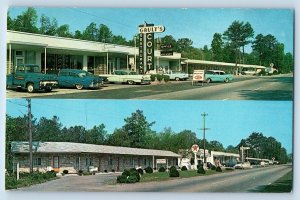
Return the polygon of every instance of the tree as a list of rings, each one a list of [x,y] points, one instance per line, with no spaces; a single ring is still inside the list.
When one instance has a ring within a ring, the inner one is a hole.
[[[242,60],[244,65],[244,56],[245,52],[244,51],[244,47],[252,42],[250,39],[253,38],[254,34],[254,30],[252,28],[250,23],[248,22],[246,22],[242,27],[242,37],[241,35],[242,43]]]
[[[288,52],[288,53],[285,54],[284,59],[284,65],[283,63],[284,68],[282,72],[284,73],[291,72],[294,70],[294,59],[292,54]]]
[[[258,56],[259,54],[260,65],[262,65],[269,66],[273,61],[275,53],[276,45],[277,47],[277,42],[276,38],[272,35],[269,34],[265,36],[261,35],[263,34],[258,34],[255,38],[252,45],[253,51],[257,52]]]
[[[93,126],[93,128],[89,130],[87,130],[85,138],[86,143],[92,144],[96,144],[101,145],[105,144],[107,136],[107,131],[105,131],[105,125],[103,124],[101,124],[97,126]]]
[[[27,10],[22,13],[22,14],[17,16],[17,17],[14,21],[13,26],[13,30],[27,32],[34,33],[38,33],[38,28],[36,27],[37,21],[37,13],[35,9],[33,8],[28,8]]]
[[[176,41],[172,35],[167,35],[161,38],[161,43],[167,45],[171,45],[173,50],[173,51],[177,52],[181,52],[179,50],[179,48]]]
[[[7,13],[7,29],[9,30],[13,30],[14,28],[14,21],[10,16],[9,10]]]
[[[146,139],[148,134],[152,132],[151,130],[151,126],[156,122],[153,122],[149,123],[146,118],[143,114],[143,111],[139,110],[136,110],[136,112],[132,113],[131,116],[125,119],[124,118],[125,124],[122,128],[128,135],[131,141],[131,147],[141,147],[145,146],[147,142]]]
[[[111,31],[107,25],[101,24],[100,24],[99,28],[96,32],[96,40],[100,42],[112,42],[113,38],[113,35]]]
[[[221,151],[221,152],[225,151],[225,150],[222,143],[219,142],[215,140],[209,142],[210,150],[215,151]]]
[[[113,134],[109,135],[107,140],[107,144],[109,145],[116,146],[131,147],[131,140],[128,134],[125,130],[121,128],[119,129],[115,129]]]
[[[238,152],[238,148],[234,147],[233,145],[229,145],[226,149],[225,151],[229,153],[237,153]]]
[[[78,39],[82,39],[83,35],[82,34],[79,30],[76,30],[74,36],[74,38]]]
[[[185,52],[192,47],[193,41],[191,39],[187,38],[181,38],[177,40],[178,52]]]
[[[52,119],[48,119],[44,117],[40,118],[40,119],[37,124],[35,130],[33,134],[33,140],[36,141],[51,141],[53,142],[60,141],[62,125],[59,121],[59,119],[57,116],[53,116],[53,118]]]
[[[39,29],[39,33],[47,35],[52,35],[53,37],[56,33],[56,31],[58,24],[57,26],[57,21],[54,17],[52,20],[52,22],[49,17],[48,17],[43,14],[42,15],[40,19],[40,21],[41,25]]]
[[[89,24],[83,32],[82,35],[82,39],[85,40],[96,41],[97,39],[98,30],[96,26],[96,23],[93,22]]]
[[[219,33],[215,33],[213,37],[213,39],[211,45],[211,50],[213,54],[213,60],[216,61],[223,61],[223,52],[222,45],[223,47],[222,35]]]
[[[115,36],[113,36],[112,39],[112,43],[115,44],[122,45],[126,45],[129,43],[125,40],[127,39],[119,35]]]
[[[212,53],[209,49],[207,45],[204,45],[203,49],[204,59],[205,60],[212,60]]]
[[[59,26],[56,31],[56,35],[60,37],[73,37],[72,32],[71,34],[69,30],[69,26],[68,24],[64,24],[64,25]]]

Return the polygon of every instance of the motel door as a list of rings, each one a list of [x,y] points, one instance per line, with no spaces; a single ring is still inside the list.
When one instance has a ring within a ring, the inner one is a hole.
[[[56,170],[54,171],[59,170],[59,156],[53,156],[53,169]]]

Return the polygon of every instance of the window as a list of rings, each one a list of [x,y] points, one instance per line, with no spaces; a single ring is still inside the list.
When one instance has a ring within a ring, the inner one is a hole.
[[[108,159],[108,165],[112,165],[113,159],[112,160],[112,155],[110,155]]]
[[[92,158],[88,157],[86,159],[86,166],[91,166],[92,164]]]
[[[34,158],[33,161],[33,165],[36,166],[41,166],[41,158]]]

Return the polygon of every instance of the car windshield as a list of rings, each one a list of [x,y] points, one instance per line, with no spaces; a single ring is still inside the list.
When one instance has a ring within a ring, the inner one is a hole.
[[[92,73],[88,72],[81,72],[77,74],[79,75],[77,76],[81,77],[92,76]]]
[[[40,73],[40,67],[38,66],[32,65],[34,66],[26,66],[25,69],[27,72],[36,73]]]

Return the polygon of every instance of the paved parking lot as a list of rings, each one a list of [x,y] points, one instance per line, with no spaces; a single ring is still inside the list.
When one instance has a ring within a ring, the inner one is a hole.
[[[71,175],[65,176],[55,180],[46,182],[41,184],[33,185],[29,187],[26,187],[22,188],[16,190],[18,191],[99,191],[99,189],[105,185],[108,186],[116,181],[117,176],[118,176],[122,173],[110,173],[106,174],[100,174],[85,176]]]

